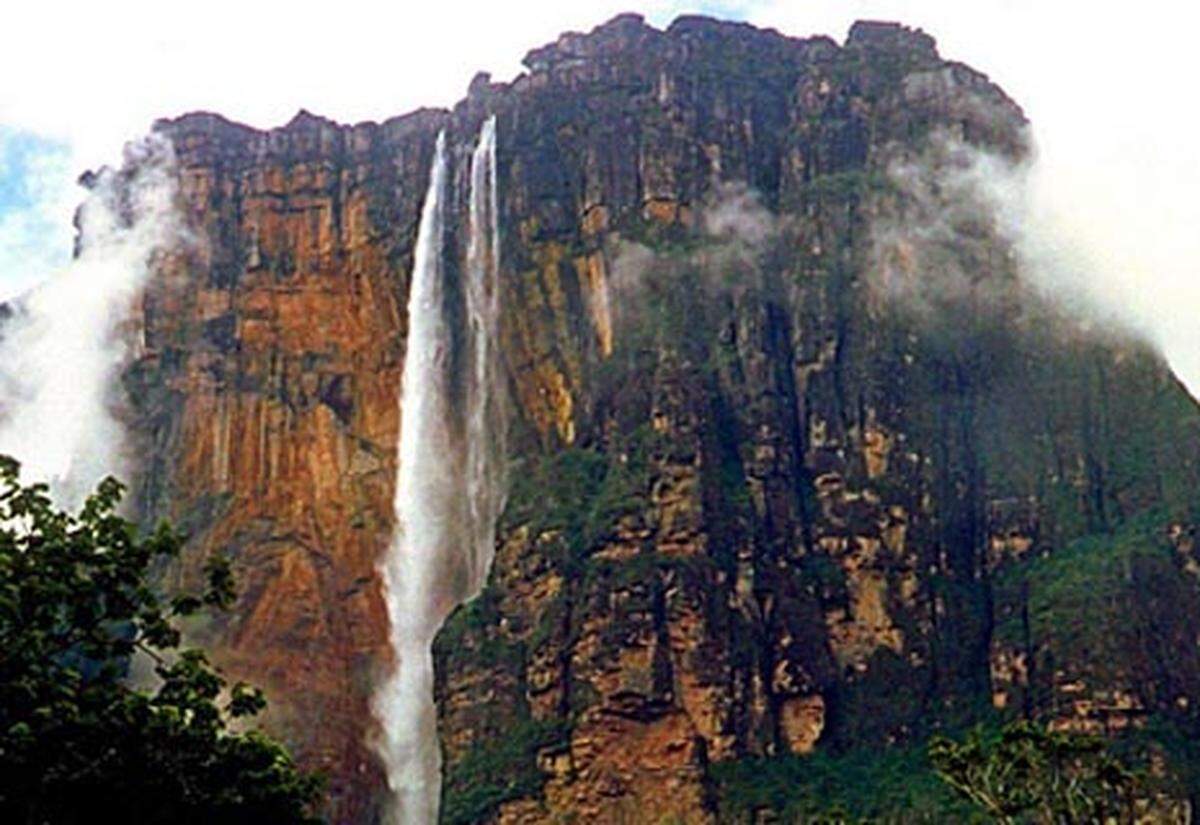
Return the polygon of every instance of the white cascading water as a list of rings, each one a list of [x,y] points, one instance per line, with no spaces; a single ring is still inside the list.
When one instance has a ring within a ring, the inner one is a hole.
[[[429,644],[436,629],[431,625],[439,595],[436,591],[437,560],[452,543],[457,525],[453,519],[456,468],[451,465],[451,435],[448,428],[446,375],[448,339],[444,317],[443,251],[447,163],[444,133],[439,135],[428,189],[421,216],[408,302],[408,331],[400,397],[401,417],[395,502],[396,530],[381,570],[390,623],[390,640],[396,660],[395,670],[376,696],[376,711],[382,725],[381,751],[393,796],[390,816],[395,823],[432,823],[437,807],[436,776],[438,761],[435,712],[432,706],[432,664]]]
[[[498,193],[496,179],[496,120],[494,116],[485,120],[472,158],[469,212],[468,278],[466,286],[466,305],[472,345],[472,376],[466,391],[468,417],[466,429],[468,500],[473,532],[469,550],[466,599],[473,598],[485,585],[494,550],[496,524],[505,503],[506,435],[506,415],[496,345],[500,313]]]
[[[100,172],[78,214],[77,256],[65,269],[12,303],[13,315],[0,324],[0,452],[21,460],[23,480],[48,483],[52,498],[59,507],[75,508],[105,475],[126,476],[122,427],[114,412],[114,392],[122,365],[131,354],[120,324],[127,319],[149,273],[152,254],[175,240],[182,230],[174,207],[176,192],[173,155],[169,142],[155,136],[126,147],[126,176],[107,170]]]
[[[433,700],[432,640],[453,607],[477,594],[485,582],[493,550],[495,523],[503,504],[504,415],[494,345],[498,321],[498,229],[495,169],[495,121],[485,123],[472,162],[466,280],[464,285],[466,368],[462,375],[451,375],[454,313],[447,313],[443,260],[449,172],[445,135],[439,135],[419,229],[408,304],[408,334],[400,397],[401,420],[395,505],[396,531],[381,568],[396,668],[374,699],[383,732],[378,748],[385,762],[392,799],[388,817],[393,824],[422,825],[436,821],[440,789],[440,757]]]

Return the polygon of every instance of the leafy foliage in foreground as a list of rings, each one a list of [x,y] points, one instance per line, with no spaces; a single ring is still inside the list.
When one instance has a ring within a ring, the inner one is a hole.
[[[311,810],[319,795],[319,780],[299,772],[285,749],[259,732],[231,732],[229,723],[257,715],[266,705],[260,692],[240,683],[230,688],[199,650],[183,649],[174,621],[203,609],[228,607],[234,597],[228,564],[210,563],[208,591],[161,601],[147,581],[153,565],[179,555],[181,538],[165,525],[146,538],[115,512],[123,487],[112,478],[102,482],[77,515],[55,509],[44,485],[20,486],[16,461],[0,456],[0,821],[67,823],[122,820],[143,823],[314,823]],[[138,658],[152,664],[158,688],[140,691],[126,680],[131,664]]]

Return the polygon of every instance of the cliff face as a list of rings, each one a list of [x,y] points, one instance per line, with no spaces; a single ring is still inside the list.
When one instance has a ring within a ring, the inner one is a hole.
[[[192,534],[183,579],[219,550],[235,557],[242,597],[227,620],[195,629],[228,671],[268,688],[277,731],[332,779],[334,819],[360,820],[376,809],[382,776],[367,748],[370,691],[389,660],[376,564],[391,535],[405,302],[420,208],[437,131],[448,130],[455,174],[449,269],[462,255],[468,156],[482,118],[498,116],[504,359],[512,411],[512,482],[490,582],[481,597],[452,616],[435,647],[447,821],[710,821],[741,816],[721,768],[754,759],[904,744],[986,707],[1038,713],[1085,730],[1136,724],[1159,712],[1187,725],[1200,687],[1195,589],[1191,519],[1200,413],[1156,356],[1064,317],[1022,287],[1012,252],[981,205],[949,203],[940,170],[974,148],[1015,160],[1025,152],[1021,111],[979,73],[941,60],[929,36],[889,24],[856,24],[844,46],[689,17],[660,32],[625,16],[528,54],[529,72],[508,86],[480,77],[453,112],[421,112],[379,125],[341,127],[303,113],[285,128],[262,134],[204,114],[159,124],[176,146],[191,241],[163,259],[144,301],[145,351],[127,378],[146,464],[136,491],[145,517],[169,515]],[[949,242],[926,230],[931,209],[954,229]],[[895,170],[916,166],[936,176],[924,189]]]
[[[217,646],[219,662],[231,673],[260,682],[273,697],[274,728],[303,754],[308,765],[330,772],[335,816],[354,816],[383,780],[364,744],[370,725],[368,697],[386,659],[386,622],[374,567],[391,534],[398,418],[397,397],[405,328],[403,308],[421,195],[440,114],[418,114],[382,126],[345,129],[303,114],[278,133],[260,134],[209,116],[191,116],[160,126],[177,146],[183,200],[193,237],[163,262],[144,299],[145,353],[127,378],[138,413],[139,454],[153,459],[140,475],[139,498],[146,513],[171,518],[191,535],[186,565],[174,574],[184,580],[197,575],[209,554],[223,551],[235,559],[241,597],[236,610],[217,626],[194,628],[197,638]]]

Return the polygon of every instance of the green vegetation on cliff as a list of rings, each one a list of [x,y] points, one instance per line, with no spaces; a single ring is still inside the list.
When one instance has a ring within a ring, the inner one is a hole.
[[[1170,784],[1131,765],[1145,764],[1147,753],[1131,736],[1113,745],[1101,737],[1051,730],[1034,722],[1018,721],[1003,725],[976,726],[959,737],[933,736],[926,745],[828,755],[740,760],[713,766],[720,804],[718,816],[721,822],[754,822],[764,812],[788,823],[943,823],[1047,823],[1134,822],[1139,813],[1154,822],[1169,819],[1176,806],[1163,792]]]
[[[1062,662],[1074,659],[1086,664],[1097,679],[1105,681],[1126,674],[1135,663],[1124,656],[1141,614],[1136,595],[1138,580],[1154,571],[1176,570],[1174,552],[1167,546],[1164,514],[1160,508],[1139,514],[1112,533],[1091,534],[1060,548],[1002,568],[993,580],[997,602],[1005,608],[994,631],[997,643],[1024,646],[1027,616],[1029,643],[1036,647],[1040,659]]]
[[[863,749],[839,755],[819,753],[808,756],[748,759],[715,764],[712,769],[721,822],[750,822],[755,811],[771,811],[784,822],[849,821],[923,823],[970,822],[974,807],[957,800],[951,789],[936,776],[923,748],[915,746],[883,750]]]
[[[503,802],[536,795],[541,790],[545,777],[538,765],[537,756],[542,749],[563,742],[567,733],[563,725],[551,722],[540,722],[525,718],[514,724],[495,740],[473,749],[446,772],[439,820],[447,825],[471,825],[489,820]]]
[[[994,733],[973,730],[962,742],[939,736],[930,741],[929,757],[938,776],[991,819],[1001,823],[1135,822],[1139,802],[1148,799],[1148,791],[1138,776],[1110,752],[1103,738],[1050,730],[1022,720]]]

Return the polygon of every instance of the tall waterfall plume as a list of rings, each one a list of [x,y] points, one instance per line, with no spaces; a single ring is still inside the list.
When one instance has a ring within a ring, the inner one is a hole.
[[[177,188],[173,152],[167,140],[152,136],[126,147],[125,166],[120,172],[107,169],[92,177],[91,192],[77,213],[78,234],[76,256],[64,270],[8,305],[10,314],[0,325],[0,452],[21,460],[24,480],[47,483],[57,505],[74,509],[105,475],[127,476],[116,390],[121,367],[132,353],[126,321],[149,274],[153,255],[181,237],[182,227],[174,207]]]
[[[462,313],[450,312],[444,264],[449,168],[445,133],[439,135],[419,229],[408,304],[409,326],[400,397],[401,418],[395,505],[396,531],[381,568],[397,667],[375,697],[375,709],[383,729],[379,749],[384,760],[393,797],[388,817],[392,822],[419,825],[436,821],[440,786],[440,762],[433,697],[431,645],[437,631],[454,606],[477,594],[485,581],[493,549],[495,522],[503,505],[504,411],[494,344],[498,320],[498,228],[495,165],[495,121],[486,122],[472,159],[467,259]],[[451,358],[456,341],[467,350],[463,359]],[[466,322],[466,329],[456,337],[453,324]],[[453,364],[464,365],[455,375]]]

